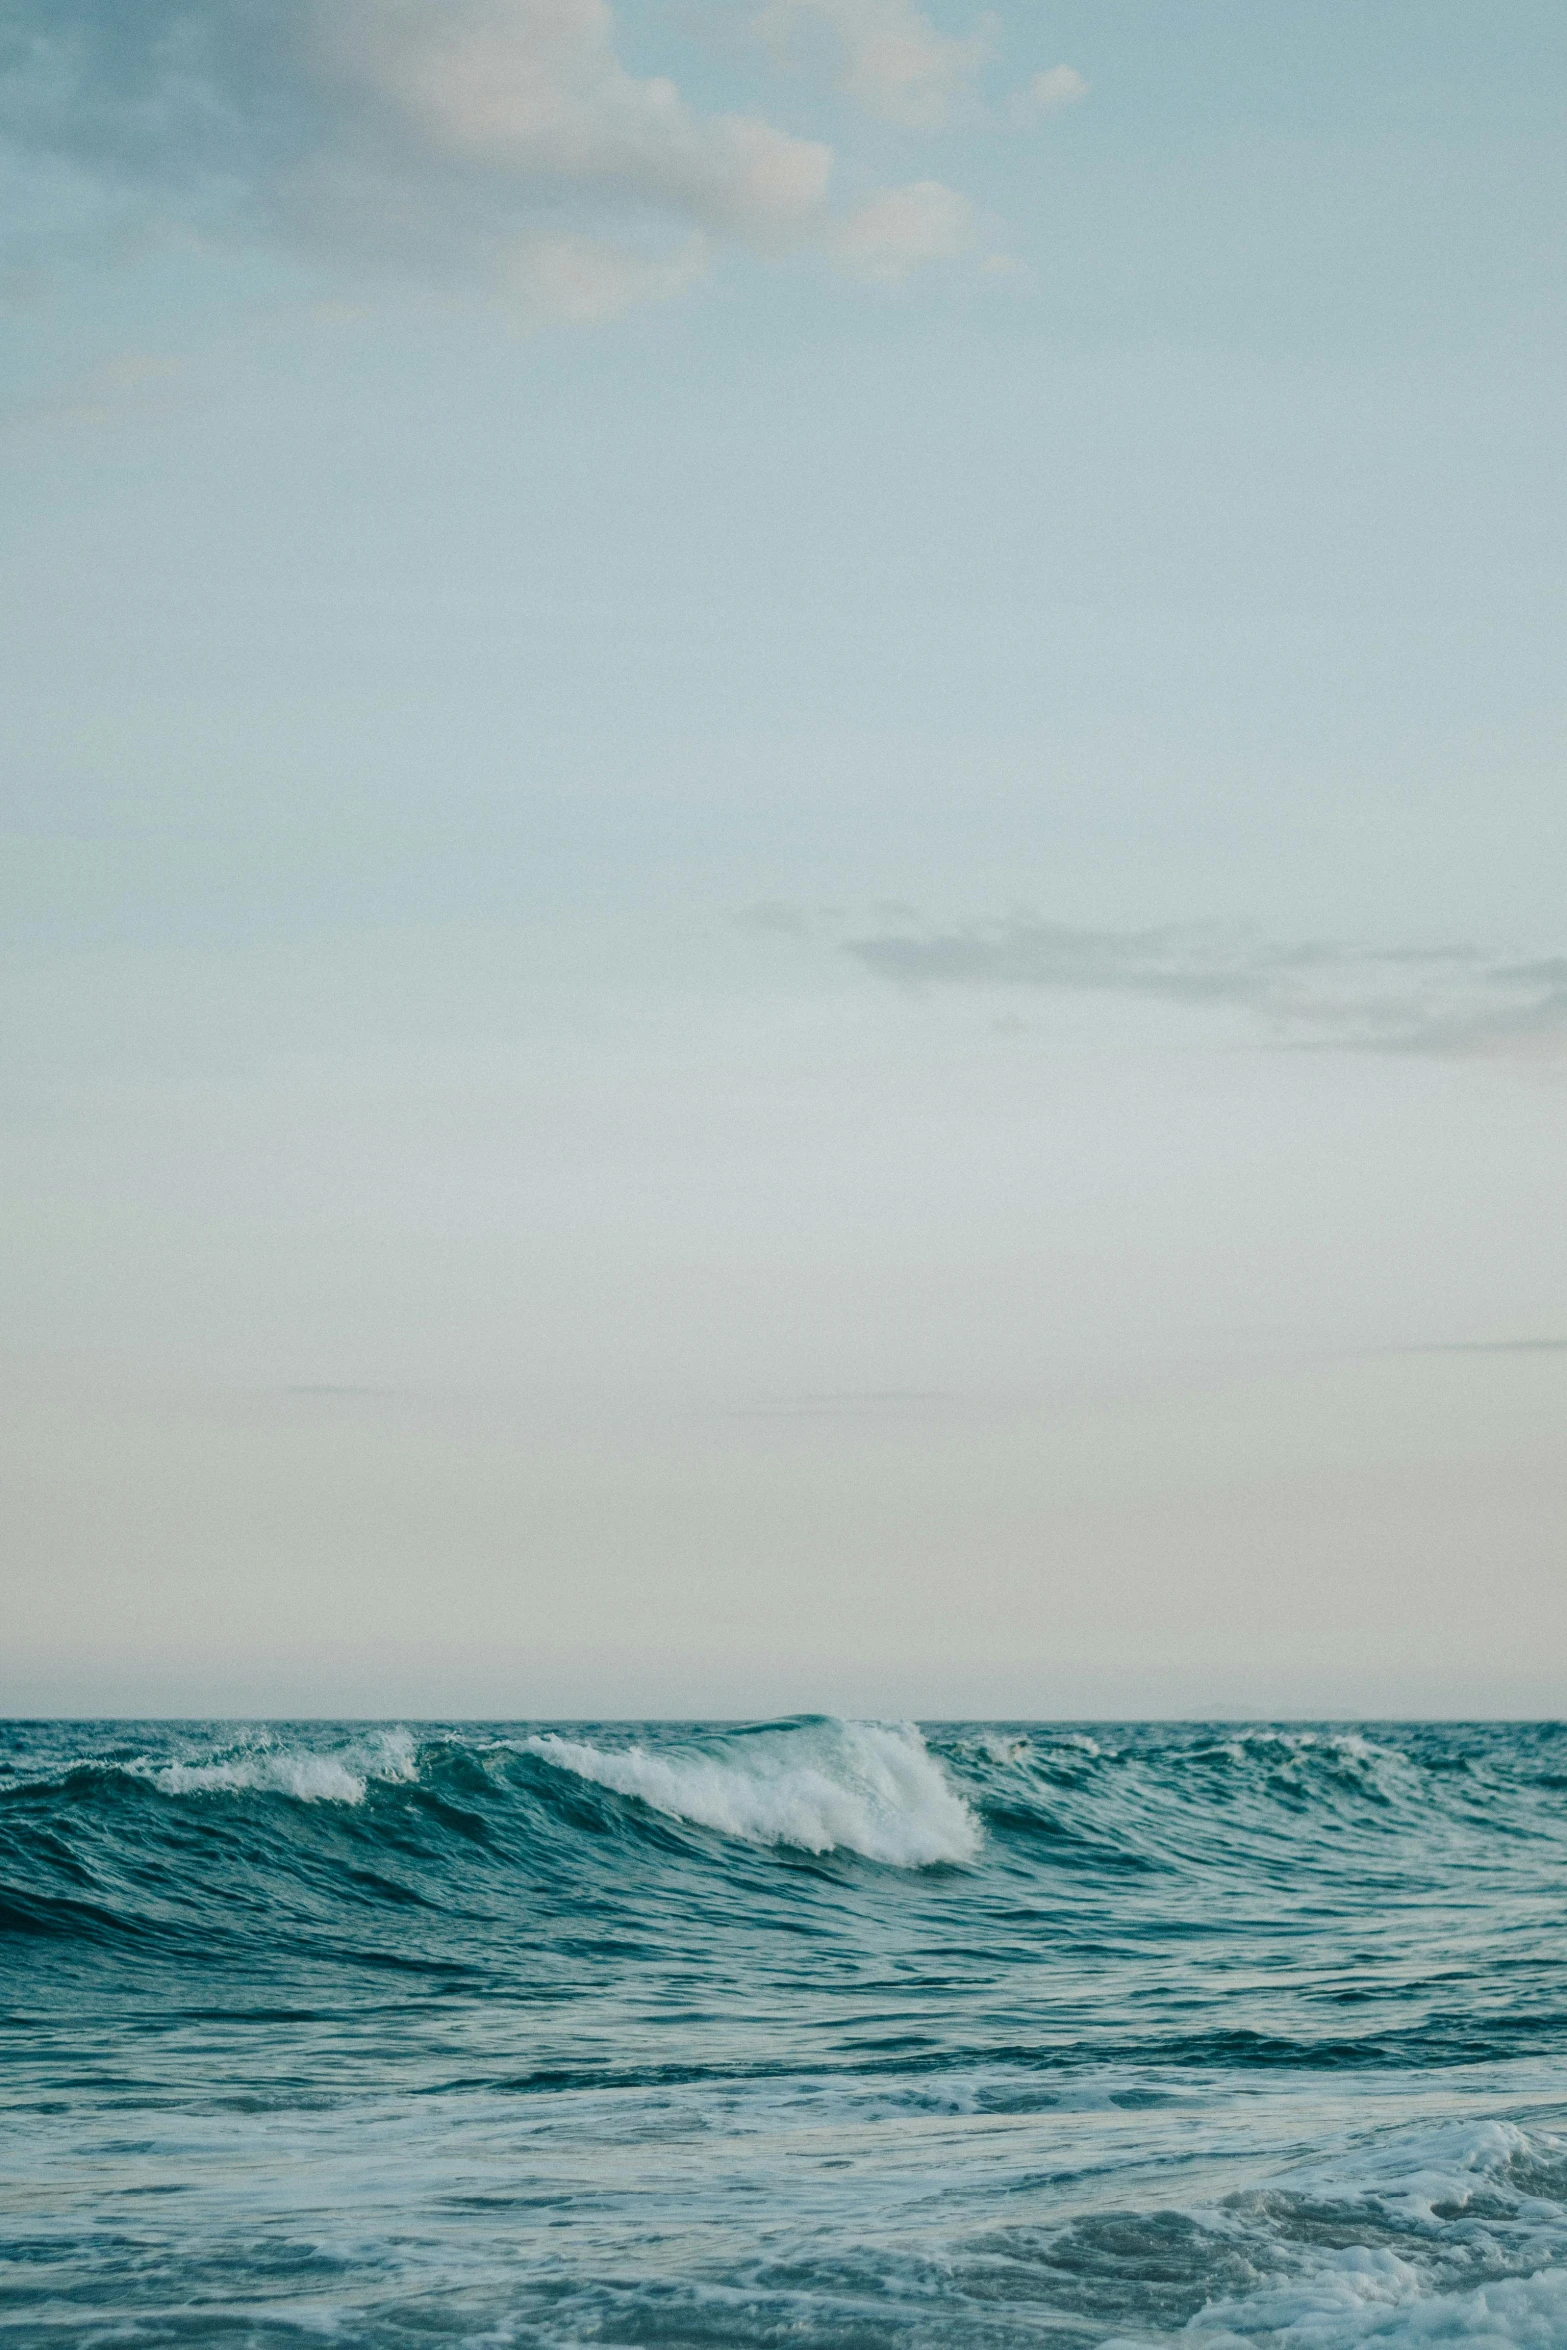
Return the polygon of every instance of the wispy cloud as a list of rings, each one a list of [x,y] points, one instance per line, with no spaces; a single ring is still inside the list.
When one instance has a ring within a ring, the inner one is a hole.
[[[916,1412],[949,1405],[954,1399],[944,1390],[901,1389],[893,1390],[854,1390],[838,1393],[801,1395],[788,1399],[728,1408],[723,1416],[727,1418],[778,1420],[804,1420],[861,1418],[876,1415]]]
[[[1010,110],[1015,120],[1026,123],[1081,102],[1087,96],[1089,86],[1085,78],[1069,65],[1061,64],[1034,74],[1027,85],[1015,94],[1010,103]]]
[[[836,53],[838,87],[870,111],[909,128],[938,128],[947,122],[954,102],[967,92],[994,49],[994,20],[988,17],[968,36],[944,35],[912,0],[767,0],[753,20],[753,29],[779,62],[792,62],[812,34],[824,34]]]
[[[1422,1354],[1476,1354],[1487,1355],[1548,1354],[1567,1353],[1567,1338],[1539,1337],[1500,1340],[1435,1342],[1403,1351]]]
[[[955,258],[965,250],[973,237],[973,209],[965,198],[938,181],[925,181],[887,190],[869,200],[835,230],[830,244],[835,258],[848,272],[870,282],[900,283],[916,269],[931,261]]]
[[[1239,1014],[1268,1041],[1283,1046],[1426,1055],[1567,1054],[1567,956],[1530,960],[1489,955],[1468,944],[1390,949],[1328,941],[1279,942],[1208,925],[1174,925],[1134,930],[1091,929],[1054,923],[1026,914],[944,928],[910,913],[887,916],[874,928],[835,932],[839,949],[876,977],[915,989],[983,989],[1016,995],[1101,994]],[[781,909],[771,909],[771,927],[782,931]]]
[[[101,364],[82,377],[50,394],[0,406],[0,424],[11,425],[42,421],[53,423],[100,423],[123,409],[153,407],[165,401],[183,373],[184,360],[172,355],[127,351]]]
[[[934,182],[878,191],[848,212],[833,203],[834,151],[750,113],[702,112],[665,77],[635,75],[620,58],[609,0],[215,0],[16,0],[0,22],[0,144],[104,197],[119,217],[205,235],[273,239],[348,267],[488,284],[526,309],[589,319],[680,291],[728,244],[767,256],[814,248],[860,277],[898,277],[964,242],[967,201]],[[64,238],[82,235],[87,204],[56,203]],[[38,262],[38,234],[16,261]]]
[[[1060,64],[1038,71],[995,112],[979,101],[976,83],[998,50],[999,19],[987,11],[965,35],[944,33],[914,0],[766,0],[751,20],[751,31],[781,69],[817,64],[843,95],[878,117],[910,130],[941,130],[953,122],[1007,121],[1026,126],[1087,96],[1088,82],[1070,65]]]

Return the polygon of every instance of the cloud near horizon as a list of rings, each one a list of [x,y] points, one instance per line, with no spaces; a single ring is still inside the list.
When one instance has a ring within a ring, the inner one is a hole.
[[[1201,924],[1121,931],[1074,928],[1022,914],[945,929],[926,924],[911,910],[876,930],[836,938],[840,951],[880,978],[907,986],[1115,995],[1243,1014],[1262,1025],[1275,1046],[1421,1055],[1567,1057],[1567,956],[1520,960],[1495,956],[1466,945],[1388,950],[1331,942],[1276,942]],[[806,934],[818,925],[784,907],[762,907],[747,918],[753,929]]]
[[[813,249],[856,278],[887,283],[963,250],[974,232],[969,199],[935,180],[874,190],[846,210],[833,204],[834,150],[748,113],[701,113],[665,77],[634,75],[620,59],[608,0],[449,0],[438,12],[416,0],[140,0],[133,10],[102,0],[18,0],[0,34],[0,144],[22,161],[51,166],[103,201],[120,235],[156,228],[282,244],[338,268],[489,287],[527,312],[590,319],[681,291],[728,245],[768,258]],[[41,232],[12,253],[24,265],[51,257]],[[89,202],[52,241],[82,237]]]

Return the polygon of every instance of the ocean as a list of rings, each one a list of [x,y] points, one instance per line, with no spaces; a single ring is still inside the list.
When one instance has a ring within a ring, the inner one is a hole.
[[[1567,1726],[912,1725],[805,1719],[736,1725],[0,1724],[0,2331],[7,2346],[624,2346],[732,2350],[1019,2350],[1024,2346],[1567,2347]]]

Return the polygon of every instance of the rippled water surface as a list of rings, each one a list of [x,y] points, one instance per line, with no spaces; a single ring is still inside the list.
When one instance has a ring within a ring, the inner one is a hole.
[[[0,2330],[18,2344],[790,2345],[802,2350],[1011,2350],[1012,2345],[1567,2345],[1567,1730],[1557,1727],[875,1726],[814,1719],[749,1727],[0,1724]]]

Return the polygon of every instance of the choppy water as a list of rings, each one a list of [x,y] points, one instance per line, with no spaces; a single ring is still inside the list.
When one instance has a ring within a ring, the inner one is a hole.
[[[1567,1729],[1554,1726],[1315,1728],[876,1726],[809,1719],[754,1728],[0,1725],[1,2327],[16,2344],[686,2345],[848,2350],[1013,2350],[1013,2345],[1567,2345]]]

